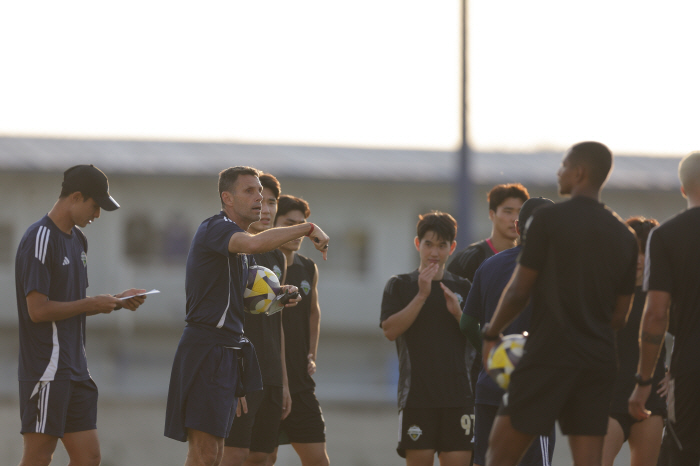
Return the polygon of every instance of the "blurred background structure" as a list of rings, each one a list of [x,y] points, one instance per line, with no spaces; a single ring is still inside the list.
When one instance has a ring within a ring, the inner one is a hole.
[[[218,0],[200,3],[128,0],[117,3],[67,0],[60,2],[5,2],[0,8],[0,272],[0,426],[0,464],[16,464],[21,456],[16,375],[18,342],[14,282],[14,254],[22,233],[54,205],[66,167],[91,162],[109,174],[111,192],[123,207],[87,226],[90,294],[115,293],[132,286],[160,289],[136,314],[124,311],[88,319],[87,349],[90,369],[101,391],[98,421],[105,466],[181,465],[186,446],[162,437],[164,405],[170,367],[184,319],[184,264],[191,237],[201,220],[219,211],[217,172],[232,165],[251,165],[278,176],[283,192],[303,197],[311,204],[311,221],[319,223],[333,240],[327,263],[307,244],[301,251],[318,262],[322,324],[316,380],[328,427],[328,452],[335,466],[404,465],[396,453],[396,346],[384,338],[378,324],[383,287],[390,276],[418,266],[413,241],[418,214],[437,209],[452,213],[467,212],[470,241],[490,235],[486,194],[495,183],[522,182],[533,195],[557,199],[555,174],[565,147],[582,140],[604,141],[619,157],[602,199],[623,217],[639,214],[663,220],[684,208],[676,175],[679,156],[697,148],[700,123],[696,26],[700,2],[677,2],[649,6],[630,0],[573,3],[557,0],[505,1],[471,0],[466,18],[466,1],[357,0],[351,3],[320,0],[250,2]],[[469,150],[470,197],[460,210],[455,182],[459,172],[459,145]],[[565,440],[557,444],[554,464],[571,462]],[[299,465],[289,447],[281,449],[278,466]],[[60,446],[55,464],[68,462]]]
[[[454,213],[454,178],[458,161],[455,152],[278,145],[23,138],[0,137],[0,294],[6,298],[0,305],[0,371],[0,398],[3,402],[0,448],[0,463],[10,465],[21,449],[17,402],[17,321],[14,284],[14,255],[20,238],[26,228],[49,210],[58,196],[64,169],[79,163],[93,163],[109,175],[111,192],[122,208],[103,216],[84,229],[88,239],[89,294],[115,293],[132,286],[160,290],[136,313],[121,311],[88,319],[87,349],[90,369],[101,393],[100,430],[105,449],[105,465],[143,464],[139,452],[154,454],[147,437],[174,456],[154,455],[147,464],[170,464],[184,454],[182,447],[162,437],[163,412],[172,358],[184,324],[184,265],[191,238],[201,220],[219,211],[217,176],[220,169],[236,165],[250,165],[278,176],[284,192],[305,198],[311,205],[311,218],[329,233],[333,245],[326,263],[309,244],[301,252],[317,261],[320,273],[319,292],[322,314],[316,393],[325,407],[329,431],[329,455],[346,442],[347,453],[336,452],[336,464],[401,464],[395,449],[397,361],[394,344],[384,338],[378,323],[383,288],[390,275],[410,271],[418,265],[413,241],[418,214],[436,209]],[[603,200],[623,217],[640,214],[664,220],[684,207],[676,174],[678,158],[638,156],[617,157]],[[563,154],[551,152],[525,154],[476,152],[472,161],[475,197],[473,203],[475,240],[490,235],[486,194],[495,183],[522,182],[533,195],[557,199],[555,174]],[[353,448],[358,442],[375,443],[387,460]],[[130,431],[109,435],[115,426]]]

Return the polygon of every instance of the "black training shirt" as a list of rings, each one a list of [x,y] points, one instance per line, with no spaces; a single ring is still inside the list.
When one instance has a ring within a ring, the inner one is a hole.
[[[575,366],[585,368],[604,368],[615,364],[614,332],[610,324],[618,295],[633,295],[635,288],[638,247],[635,235],[616,214],[594,199],[578,196],[567,201],[538,209],[532,218],[519,261],[520,265],[538,271],[533,297],[533,313],[523,361],[563,366]]]
[[[285,309],[282,316],[285,339],[285,357],[290,394],[293,394],[308,390],[312,390],[316,387],[314,380],[308,373],[308,355],[310,351],[310,309],[312,288],[316,271],[316,267],[313,260],[296,253],[292,262],[287,268],[286,284],[296,286],[302,299],[296,306]]]
[[[485,260],[495,254],[493,250],[486,240],[483,240],[470,245],[463,250],[455,253],[452,260],[446,269],[453,274],[467,279],[471,282],[473,282],[476,271]]]
[[[430,294],[412,325],[395,340],[399,359],[399,374],[398,397],[399,408],[432,408],[463,407],[472,405],[471,390],[467,373],[467,340],[460,330],[458,320],[448,311],[444,292],[440,286],[441,282],[458,295],[461,308],[470,288],[469,281],[445,271],[442,281],[433,281]],[[411,273],[394,276],[390,278],[385,288],[382,302],[380,323],[405,308],[415,297],[419,291],[418,280],[419,273],[417,270]]]
[[[281,312],[270,315],[245,313],[244,330],[245,336],[249,338],[255,348],[263,380],[264,386],[282,386],[281,343]],[[253,255],[256,264],[267,268],[273,271],[280,281],[285,262],[284,254],[278,249],[264,253]]]
[[[644,288],[648,291],[665,291],[671,294],[670,318],[669,331],[675,336],[670,369],[674,376],[700,371],[700,359],[697,348],[700,341],[700,287],[699,283],[700,271],[700,208],[692,208],[675,216],[653,230],[649,235],[645,269]]]

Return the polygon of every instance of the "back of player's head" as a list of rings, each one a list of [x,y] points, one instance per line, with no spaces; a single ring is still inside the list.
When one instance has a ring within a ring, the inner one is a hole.
[[[678,174],[681,184],[686,192],[700,188],[700,152],[693,152],[683,158],[679,164]]]
[[[579,165],[587,168],[591,185],[598,188],[602,187],[606,180],[613,166],[613,156],[609,148],[602,143],[591,141],[587,141],[576,144],[569,149],[568,154],[569,162],[575,166]]]
[[[417,235],[419,242],[430,231],[434,232],[439,239],[445,240],[451,243],[454,241],[457,233],[457,222],[450,214],[438,211],[432,211],[430,213],[419,215],[419,220],[417,224]]]
[[[223,192],[229,192],[233,191],[234,186],[239,176],[244,175],[250,175],[258,177],[260,176],[260,171],[254,168],[246,166],[236,166],[222,170],[219,174],[218,187],[220,200]],[[223,199],[222,204],[223,206]]]
[[[268,173],[264,173],[260,172],[259,179],[263,187],[263,188],[267,188],[274,194],[275,198],[279,200],[281,192],[281,187],[279,182],[276,177]]]
[[[648,237],[652,229],[659,225],[659,222],[655,219],[648,219],[642,216],[636,216],[627,219],[625,222],[636,234],[639,245],[640,251],[646,253],[646,248]]]
[[[539,197],[531,198],[524,202],[519,213],[518,221],[518,225],[521,237],[522,238],[525,236],[529,220],[536,211],[544,206],[553,205],[553,201],[547,198]]]
[[[278,202],[277,217],[285,215],[291,211],[297,210],[301,212],[304,216],[304,218],[308,218],[310,215],[310,210],[308,202],[303,199],[293,196],[284,194],[286,195],[281,195]]]
[[[511,183],[507,184],[500,184],[493,187],[489,192],[487,196],[487,199],[489,203],[489,210],[496,211],[499,206],[509,198],[516,198],[520,199],[524,202],[529,199],[529,194],[526,188],[521,183]]]

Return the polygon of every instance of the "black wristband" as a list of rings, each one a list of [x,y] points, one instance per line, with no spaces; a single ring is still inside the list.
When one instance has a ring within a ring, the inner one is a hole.
[[[496,336],[487,335],[487,333],[490,329],[490,324],[488,323],[486,324],[485,324],[481,331],[481,336],[483,341],[493,342],[498,341],[502,338],[501,337],[500,334]]]
[[[653,378],[650,378],[646,380],[644,380],[641,374],[637,373],[634,377],[636,382],[640,387],[647,386],[652,384]]]

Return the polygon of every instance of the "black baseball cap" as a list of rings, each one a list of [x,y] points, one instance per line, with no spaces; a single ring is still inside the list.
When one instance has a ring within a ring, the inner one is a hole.
[[[86,196],[95,200],[99,207],[107,211],[114,211],[121,206],[109,195],[109,188],[107,176],[91,163],[90,165],[77,165],[68,169],[64,173],[64,180],[62,185],[63,191],[74,192],[81,192]]]
[[[547,205],[551,205],[555,203],[547,198],[539,197],[528,199],[522,206],[519,214],[518,221],[521,226],[522,230],[525,226],[528,220],[534,213],[538,209]]]

